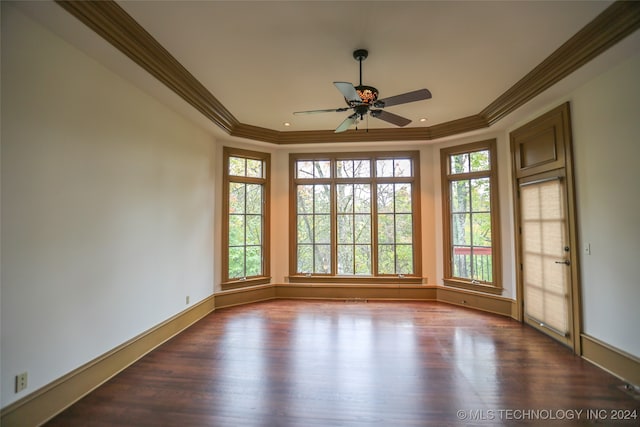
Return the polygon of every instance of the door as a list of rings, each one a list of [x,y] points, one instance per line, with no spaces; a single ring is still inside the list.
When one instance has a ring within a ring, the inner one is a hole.
[[[511,147],[513,159],[513,174],[516,196],[515,201],[517,270],[519,318],[524,322],[570,347],[579,354],[580,312],[578,293],[578,277],[575,229],[571,159],[571,140],[568,104],[564,104],[511,133]]]
[[[570,289],[571,284],[567,209],[564,185],[564,177],[550,177],[531,180],[522,179],[520,183],[520,230],[523,295],[524,321],[535,327],[543,328],[545,332],[564,343],[570,345],[571,330]]]

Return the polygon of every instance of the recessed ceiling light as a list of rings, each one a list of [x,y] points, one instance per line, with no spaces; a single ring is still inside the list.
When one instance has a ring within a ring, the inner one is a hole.
[[[291,123],[287,122],[285,122],[282,124],[286,127],[292,126],[291,125]]]
[[[418,120],[421,122],[426,122],[427,120],[427,118],[423,118],[425,117],[421,118]]]

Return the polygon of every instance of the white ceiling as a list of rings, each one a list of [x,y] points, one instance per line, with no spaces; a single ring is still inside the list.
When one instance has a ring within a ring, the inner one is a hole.
[[[345,101],[331,82],[338,81],[358,82],[358,63],[351,56],[355,48],[369,49],[369,58],[363,62],[363,83],[377,87],[381,98],[428,87],[434,99],[388,108],[392,112],[414,120],[409,126],[432,126],[478,113],[519,80],[607,7],[611,1],[210,1],[149,1],[117,1],[120,5],[205,86],[240,122],[275,130],[333,130],[348,113],[334,113],[294,116],[293,111],[343,107]],[[23,10],[119,73],[179,111],[194,110],[118,52],[55,4],[39,2],[19,5]],[[369,128],[382,128],[394,126],[373,118],[369,120]],[[288,129],[283,122],[292,123]]]

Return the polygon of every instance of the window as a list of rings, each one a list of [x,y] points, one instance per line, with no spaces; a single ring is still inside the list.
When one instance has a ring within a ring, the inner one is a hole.
[[[290,281],[335,281],[379,283],[391,283],[402,280],[411,283],[421,283],[420,253],[419,176],[419,152],[381,152],[366,154],[341,153],[335,154],[290,154],[291,240]]]
[[[223,289],[269,282],[269,174],[270,154],[261,153],[224,147],[223,154],[224,181],[223,186],[223,239]]]
[[[441,149],[442,192],[443,196],[444,250],[444,284],[448,285],[495,293],[501,293],[500,270],[498,201],[497,192],[497,176],[496,143],[494,139],[465,145]]]

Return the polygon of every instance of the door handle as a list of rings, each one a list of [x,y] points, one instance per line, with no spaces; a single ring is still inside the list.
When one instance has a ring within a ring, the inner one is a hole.
[[[570,261],[568,260],[564,260],[562,261],[555,261],[556,264],[561,264],[570,265]]]

